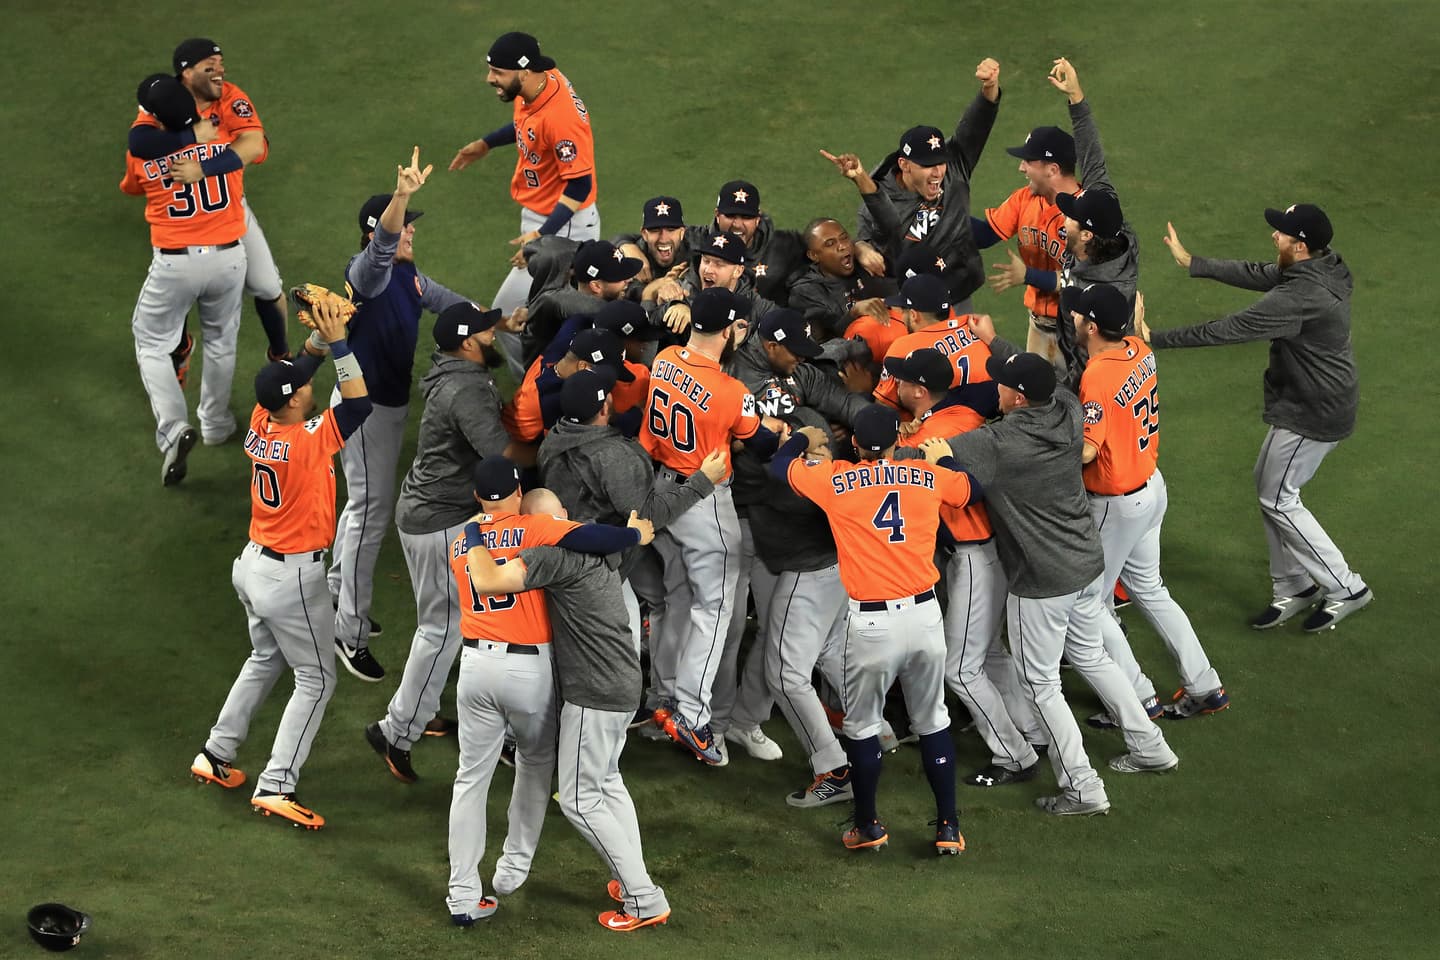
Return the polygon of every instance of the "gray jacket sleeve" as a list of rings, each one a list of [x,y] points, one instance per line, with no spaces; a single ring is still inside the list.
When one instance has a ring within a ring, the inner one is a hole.
[[[869,405],[869,398],[864,395],[852,393],[837,379],[811,364],[802,364],[795,369],[796,378],[803,378],[804,404],[814,409],[829,421],[851,424],[859,411]]]
[[[482,457],[502,454],[511,439],[504,427],[501,419],[499,395],[493,382],[476,382],[468,383],[452,397],[451,414],[455,423],[474,452]]]
[[[1116,192],[1108,177],[1103,148],[1088,100],[1083,100],[1069,106],[1077,159],[1077,172],[1080,182],[1085,190],[1097,189],[1115,196]]]
[[[459,295],[421,272],[417,271],[417,277],[420,285],[422,306],[429,311],[438,314],[449,307],[458,303],[469,302],[468,298]]]
[[[976,167],[998,115],[999,101],[992,103],[981,93],[977,93],[960,118],[953,134],[946,146],[959,162],[964,177],[967,182]]]
[[[954,458],[960,466],[978,481],[982,489],[989,487],[995,478],[997,460],[993,429],[980,428],[958,435],[949,439]]]
[[[1188,273],[1192,277],[1215,279],[1228,285],[1250,290],[1267,291],[1278,285],[1282,277],[1278,264],[1235,260],[1220,260],[1193,256]]]
[[[857,238],[882,250],[901,229],[901,218],[893,203],[883,187],[872,194],[863,195],[857,216]]]
[[[998,335],[994,337],[989,345],[990,352],[998,361],[1003,362],[1008,360],[1012,356],[1022,352],[1019,348]]]
[[[682,484],[657,475],[649,488],[643,506],[639,509],[640,516],[651,520],[657,530],[664,528],[711,493],[715,488],[706,476],[697,472]]]
[[[377,224],[370,242],[357,257],[353,258],[347,269],[346,280],[355,294],[367,299],[378,297],[388,287],[393,259],[398,247],[399,234],[389,232]]]
[[[614,468],[600,471],[600,479],[603,486],[603,499],[611,504],[620,517],[627,517],[632,510],[638,511],[646,517],[646,504],[656,477],[653,466],[638,443],[624,448],[627,452],[626,456],[613,458]]]
[[[1250,307],[1226,317],[1202,324],[1153,332],[1152,345],[1155,349],[1167,348],[1209,346],[1289,337],[1299,332],[1303,324],[1300,311],[1292,296],[1283,287],[1272,290]]]

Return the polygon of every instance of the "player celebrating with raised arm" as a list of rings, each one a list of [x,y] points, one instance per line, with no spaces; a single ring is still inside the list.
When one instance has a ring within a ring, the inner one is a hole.
[[[541,54],[536,37],[513,31],[498,38],[487,53],[487,84],[494,88],[499,101],[514,104],[513,121],[459,149],[448,168],[455,172],[486,156],[492,148],[514,144],[518,154],[510,188],[512,197],[521,207],[521,234],[510,242],[519,249],[511,259],[512,268],[491,303],[507,316],[527,301],[532,279],[524,268],[524,244],[543,236],[563,236],[575,240],[598,239],[600,234],[593,139],[588,111],[571,83],[556,67],[555,60]],[[500,336],[517,374],[521,372],[519,343],[508,332]]]
[[[854,418],[854,443],[862,458],[859,464],[799,458],[824,449],[828,436],[817,428],[803,427],[777,453],[769,469],[823,510],[835,535],[841,579],[851,600],[844,651],[843,726],[854,798],[854,826],[841,837],[848,850],[878,849],[888,843],[888,834],[875,809],[882,760],[879,734],[886,693],[897,679],[903,688],[912,731],[918,735],[923,767],[936,801],[936,854],[959,854],[965,847],[955,808],[954,749],[944,697],[945,642],[941,610],[933,588],[940,576],[933,562],[941,505],[964,506],[981,494],[955,462],[930,452],[949,452],[942,440],[925,447],[928,464],[891,464],[899,433],[895,410],[876,403],[862,409]]]
[[[1315,632],[1332,627],[1373,600],[1373,591],[1347,564],[1341,552],[1300,499],[1300,491],[1332,450],[1354,431],[1359,402],[1358,379],[1350,333],[1350,298],[1354,283],[1346,263],[1329,247],[1334,231],[1324,211],[1311,204],[1295,204],[1283,210],[1264,210],[1277,252],[1275,263],[1262,263],[1192,257],[1170,225],[1166,242],[1176,262],[1193,276],[1211,278],[1242,289],[1264,291],[1264,296],[1249,308],[1208,323],[1151,333],[1142,323],[1138,330],[1155,349],[1236,343],[1268,339],[1271,343],[1264,383],[1263,420],[1270,426],[1253,471],[1269,548],[1272,597],[1270,605],[1250,622],[1258,630],[1278,626],[1323,600],[1323,605],[1303,622],[1304,630]]]
[[[322,828],[325,819],[296,800],[296,784],[335,686],[334,650],[330,635],[323,555],[332,538],[335,498],[333,457],[366,419],[372,409],[360,365],[346,342],[344,305],[337,299],[316,303],[314,320],[302,312],[300,320],[311,326],[334,357],[341,402],[316,416],[311,381],[321,360],[313,356],[269,363],[255,378],[256,401],[244,445],[252,464],[250,541],[233,564],[232,581],[248,619],[252,648],[191,771],[198,779],[232,789],[245,783],[246,776],[232,765],[255,715],[286,666],[295,674],[295,688],[282,715],[267,767],[258,777],[251,805],[266,816],[278,815],[308,829]]]

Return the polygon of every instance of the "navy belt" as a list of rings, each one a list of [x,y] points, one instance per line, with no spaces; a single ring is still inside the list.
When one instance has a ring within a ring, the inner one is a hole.
[[[1121,496],[1127,496],[1135,494],[1145,489],[1148,485],[1148,478],[1147,480],[1135,488],[1121,494]]]
[[[189,247],[179,247],[177,248],[159,248],[159,253],[167,255],[187,255],[189,252]],[[214,245],[216,250],[224,250],[233,248],[240,245],[241,241],[238,239],[227,243]]]
[[[462,645],[467,648],[478,649],[480,643],[484,642],[488,644],[503,644],[507,647],[506,654],[538,655],[538,645],[509,643],[501,641],[480,640],[467,638],[462,640]]]
[[[323,550],[318,550],[311,552],[305,552],[287,555],[262,545],[260,548],[260,553],[267,558],[278,561],[284,562],[288,559],[297,558],[308,558],[315,562],[323,561]]]
[[[869,612],[882,611],[888,609],[888,604],[895,601],[861,601],[857,608],[862,612]],[[935,599],[935,591],[931,589],[916,595],[912,598],[899,598],[911,600],[917,604]]]

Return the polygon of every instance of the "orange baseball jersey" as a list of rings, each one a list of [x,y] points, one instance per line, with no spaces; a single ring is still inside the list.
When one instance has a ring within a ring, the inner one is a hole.
[[[989,381],[990,377],[986,371],[986,362],[990,356],[990,348],[973,336],[969,326],[969,314],[940,321],[896,339],[887,350],[886,357],[905,357],[915,350],[925,348],[934,348],[949,358],[957,371],[951,388]],[[898,409],[897,384],[889,374],[882,371],[881,379],[873,393],[876,400]],[[902,418],[908,419],[909,414],[902,411]]]
[[[219,141],[232,142],[239,134],[249,130],[263,130],[263,125],[251,100],[238,86],[227,81],[222,84],[222,98],[208,104],[197,104],[203,114],[219,127]],[[266,139],[264,150],[251,164],[262,164],[268,157],[268,139]]]
[[[919,448],[924,441],[931,438],[947,439],[972,430],[984,423],[973,409],[959,404],[928,412],[922,419],[916,432],[908,436],[902,435],[897,442],[897,447]],[[940,516],[954,539],[961,543],[986,541],[994,534],[985,508],[981,502],[959,507],[946,504],[941,507]]]
[[[229,144],[210,143],[192,145],[167,157],[154,160],[142,160],[127,152],[125,176],[120,183],[121,191],[146,198],[146,219],[150,225],[151,245],[158,248],[173,248],[192,245],[218,245],[238,240],[246,231],[245,214],[241,201],[243,193],[243,169],[216,176],[208,176],[196,183],[182,185],[168,176],[170,162],[183,157],[202,161],[227,149]]]
[[[534,101],[528,104],[519,96],[513,102],[518,159],[511,184],[512,197],[521,205],[543,216],[551,212],[563,193],[565,181],[589,174],[592,178],[591,190],[582,207],[595,202],[598,186],[595,170],[592,132],[587,110],[571,83],[557,70],[546,71],[546,85]]]
[[[652,365],[646,404],[647,413],[638,439],[652,459],[684,475],[694,474],[711,451],[722,448],[726,461],[726,479],[730,474],[730,447],[732,438],[743,440],[755,435],[760,425],[754,396],[743,383],[723,372],[716,361],[688,347],[674,346],[661,351]]]
[[[1145,484],[1156,469],[1159,441],[1159,402],[1155,354],[1137,336],[1124,337],[1124,348],[1099,353],[1091,357],[1081,378],[1079,392],[1084,414],[1084,441],[1098,449],[1097,457],[1081,470],[1087,491],[1103,495],[1116,495],[1130,492]]]
[[[636,379],[632,382],[617,381],[611,392],[611,396],[614,412],[624,413],[646,403],[649,391],[650,371],[645,365],[628,360],[624,364]]]
[[[993,230],[1002,240],[1018,236],[1020,258],[1028,267],[1051,272],[1060,272],[1065,248],[1064,215],[1053,202],[1035,194],[1026,186],[1015,191],[997,208],[987,209],[986,218]],[[1034,314],[1054,318],[1058,313],[1059,300],[1058,291],[1042,291],[1026,285],[1024,299],[1025,306]]]
[[[901,316],[901,312],[898,308],[890,307],[888,321],[882,321],[868,314],[862,315],[853,320],[843,333],[846,339],[861,340],[869,347],[874,363],[882,363],[891,344],[897,339],[909,333]]]
[[[467,556],[463,533],[452,542],[450,564],[461,598],[461,635],[467,639],[481,639],[520,644],[544,644],[551,640],[550,623],[542,590],[535,590],[497,596],[481,596],[474,587],[467,568]],[[486,549],[499,564],[515,559],[523,548],[554,545],[581,524],[542,514],[485,514],[476,518],[486,542]]]
[[[330,547],[335,531],[336,486],[333,455],[345,445],[332,408],[302,423],[283,425],[271,421],[269,411],[257,404],[252,413],[243,448],[252,461],[251,491],[252,517],[249,532],[250,540],[283,554],[303,553]]]
[[[543,358],[537,357],[526,371],[510,402],[502,406],[502,424],[513,439],[525,443],[533,443],[541,440],[545,432],[544,419],[536,381],[545,368]]]
[[[841,579],[849,598],[859,601],[879,601],[906,598],[932,588],[940,577],[933,561],[941,504],[962,505],[969,499],[971,489],[967,475],[932,466],[921,459],[898,463],[882,460],[856,463],[797,459],[790,464],[787,474],[791,488],[824,510],[836,542]]]

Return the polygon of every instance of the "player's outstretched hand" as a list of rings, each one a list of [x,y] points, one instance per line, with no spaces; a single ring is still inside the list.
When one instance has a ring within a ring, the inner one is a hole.
[[[714,484],[720,482],[724,477],[730,464],[723,448],[717,448],[709,453],[700,465],[700,472]]]
[[[1151,340],[1151,331],[1145,319],[1145,307],[1143,294],[1137,291],[1136,295],[1133,319],[1136,332],[1147,345]]]
[[[395,191],[395,195],[408,198],[421,188],[433,170],[433,164],[426,165],[423,170],[419,167],[420,157],[419,147],[415,145],[409,166],[397,165],[397,181]]]
[[[462,170],[473,162],[482,158],[489,152],[489,145],[482,139],[469,143],[460,149],[450,163],[448,169],[452,171]]]
[[[1187,269],[1191,266],[1192,256],[1181,243],[1172,222],[1167,222],[1167,235],[1163,240],[1178,265]]]
[[[932,437],[922,442],[920,448],[927,462],[937,464],[939,460],[954,455],[948,440],[937,437]]]
[[[996,333],[992,318],[986,314],[972,314],[969,320],[969,328],[976,338],[987,345],[995,338]]]
[[[998,101],[1000,88],[1000,65],[998,61],[992,58],[986,58],[976,67],[975,76],[981,83],[981,92],[991,103]]]
[[[651,520],[639,517],[637,511],[631,510],[626,527],[640,531],[640,546],[649,545],[654,539],[654,526]]]
[[[1053,61],[1054,65],[1049,74],[1049,80],[1054,87],[1067,95],[1069,104],[1076,104],[1082,101],[1084,96],[1079,83],[1077,74],[1068,59],[1062,57]]]
[[[1002,264],[991,264],[997,271],[988,278],[989,285],[995,292],[1002,292],[1013,287],[1024,285],[1025,279],[1025,264],[1016,252],[1007,247],[1008,263]]]
[[[311,307],[314,328],[327,343],[334,343],[345,338],[347,314],[344,308],[344,300],[337,296],[318,298]]]
[[[856,154],[850,153],[843,153],[837,156],[821,148],[820,155],[833,164],[842,174],[853,182],[862,194],[870,194],[875,192],[877,188],[865,167]]]
[[[665,325],[672,333],[679,334],[684,332],[690,325],[690,308],[688,304],[682,303],[672,303],[665,311],[663,315],[663,321]]]

